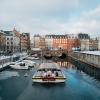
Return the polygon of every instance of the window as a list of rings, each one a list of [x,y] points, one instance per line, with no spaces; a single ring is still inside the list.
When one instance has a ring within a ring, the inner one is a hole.
[[[9,42],[6,43],[9,44]]]
[[[6,39],[9,40],[9,38]]]
[[[9,46],[7,46],[7,49],[9,49]]]
[[[13,44],[13,42],[10,43]]]

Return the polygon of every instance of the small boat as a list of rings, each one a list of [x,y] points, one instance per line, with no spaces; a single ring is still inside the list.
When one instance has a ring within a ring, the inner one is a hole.
[[[17,63],[9,65],[12,69],[29,69],[28,66],[29,65],[27,65],[23,62],[17,62]]]
[[[30,67],[35,67],[36,66],[36,62],[29,60],[23,60],[24,64],[25,63]]]
[[[57,63],[51,62],[47,62],[49,63],[42,63],[39,67],[35,73],[32,78],[33,82],[40,83],[60,83],[65,82],[66,77],[64,75],[60,68],[60,67]]]

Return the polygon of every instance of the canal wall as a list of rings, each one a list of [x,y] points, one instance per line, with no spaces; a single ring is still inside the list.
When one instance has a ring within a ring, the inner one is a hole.
[[[70,62],[75,65],[77,69],[81,71],[81,70],[86,73],[90,75],[91,76],[95,77],[95,78],[100,80],[100,62],[99,64],[100,60],[99,61],[100,57],[99,59],[100,55],[96,54],[88,54],[90,53],[86,54],[88,53],[74,52],[74,54],[69,56]]]
[[[100,51],[85,51],[83,52],[73,52],[71,55],[72,57],[81,61],[89,64],[95,66],[93,67],[97,67],[100,68]]]

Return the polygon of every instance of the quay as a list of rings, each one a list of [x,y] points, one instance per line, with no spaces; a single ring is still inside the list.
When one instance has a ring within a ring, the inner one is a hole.
[[[85,63],[92,65],[92,66],[100,68],[100,51],[80,51],[78,52],[73,52],[71,56],[72,57],[75,59],[79,60]]]
[[[94,77],[95,77],[95,78],[100,80],[100,51],[86,51],[82,52],[84,51],[80,51],[78,52],[74,52],[70,55],[69,56],[70,62],[75,65],[78,70],[81,70],[86,73]]]
[[[10,56],[0,56],[0,71],[1,71],[9,67],[9,64],[12,64],[10,63],[24,58],[28,55],[27,54],[26,52],[21,52],[23,53],[17,53]]]

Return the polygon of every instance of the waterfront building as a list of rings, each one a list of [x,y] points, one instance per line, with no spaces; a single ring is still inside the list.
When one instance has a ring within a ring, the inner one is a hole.
[[[89,42],[89,50],[91,51],[98,50],[98,39],[96,38],[92,39],[90,39]]]
[[[4,31],[4,32],[6,36],[6,52],[9,53],[10,52],[11,53],[18,52],[20,47],[19,48],[20,41],[19,36],[16,34],[17,30],[16,33],[14,29],[13,31]]]
[[[89,44],[90,36],[88,34],[80,33],[78,34],[78,38],[80,42],[80,47],[81,51],[86,51],[84,50],[88,51],[89,49]]]
[[[20,35],[20,51],[25,51],[30,50],[30,34],[28,33],[23,33],[21,34]]]
[[[5,52],[6,40],[5,34],[1,29],[0,34],[0,53],[4,53]]]
[[[34,48],[39,48],[40,47],[39,42],[40,44],[40,37],[42,37],[38,34],[36,34],[35,36],[34,34],[33,41]]]
[[[32,42],[33,47],[32,45],[33,48],[38,48],[45,49],[46,45],[45,42],[46,44],[45,39],[45,37],[43,36],[39,36],[41,35],[38,34],[34,35],[33,40],[31,40]]]
[[[64,35],[46,35],[46,46],[49,48],[57,49],[61,49],[69,51],[72,51],[72,48],[75,47],[76,45],[75,42],[77,38],[77,35],[70,34],[66,34]],[[75,46],[74,46],[74,45],[75,45]]]
[[[39,48],[44,49],[45,49],[46,45],[45,42],[45,38],[44,37],[40,37],[39,46]]]
[[[53,48],[68,49],[68,45],[66,44],[68,44],[68,40],[67,35],[54,35],[53,38]]]
[[[53,35],[45,35],[45,38],[46,48],[51,49],[53,48]]]
[[[100,52],[100,36],[98,39],[98,49]]]

